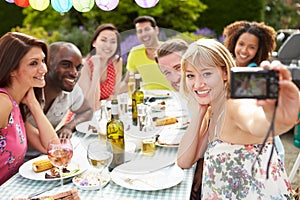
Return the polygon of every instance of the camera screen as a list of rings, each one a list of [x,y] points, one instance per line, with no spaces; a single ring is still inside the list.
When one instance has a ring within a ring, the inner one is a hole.
[[[233,97],[244,98],[255,98],[265,96],[267,95],[267,81],[264,73],[247,73],[243,72],[245,73],[235,73],[234,76],[234,82],[232,82],[232,89]]]

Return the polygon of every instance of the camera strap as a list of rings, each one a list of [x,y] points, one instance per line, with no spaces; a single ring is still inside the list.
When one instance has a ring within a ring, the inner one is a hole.
[[[252,177],[253,175],[254,169],[254,165],[255,165],[257,161],[260,166],[260,163],[258,161],[258,157],[262,152],[264,148],[266,145],[267,140],[270,136],[271,133],[272,139],[272,146],[270,155],[268,160],[266,173],[266,177],[268,180],[269,176],[269,170],[272,158],[274,151],[275,145],[275,138],[274,140],[275,132],[274,124],[275,120],[276,112],[278,104],[278,100],[277,98],[275,103],[274,110],[272,117],[271,123],[267,133],[261,146],[257,155],[256,156],[252,166]]]

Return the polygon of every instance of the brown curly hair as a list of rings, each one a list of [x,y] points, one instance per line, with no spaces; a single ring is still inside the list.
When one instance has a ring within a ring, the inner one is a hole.
[[[255,56],[250,62],[254,62],[259,65],[259,63],[270,58],[272,52],[275,50],[276,46],[276,31],[271,27],[267,25],[266,25],[262,22],[237,21],[231,24],[230,24],[224,28],[223,34],[225,37],[224,44],[234,57],[236,57],[234,50],[236,45],[237,41],[241,35],[242,34],[247,32],[248,33],[255,35],[259,40],[259,45],[258,50]]]

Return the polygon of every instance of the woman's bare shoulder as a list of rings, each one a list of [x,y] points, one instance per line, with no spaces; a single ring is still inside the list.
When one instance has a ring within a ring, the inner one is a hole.
[[[13,107],[12,103],[8,95],[4,93],[0,93],[0,106],[1,104],[0,109],[0,128],[2,128],[6,126],[8,122],[8,119]]]

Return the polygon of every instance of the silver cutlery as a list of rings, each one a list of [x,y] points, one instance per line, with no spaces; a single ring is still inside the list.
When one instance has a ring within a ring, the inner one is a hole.
[[[49,191],[57,187],[60,187],[61,186],[60,182],[59,184],[55,185],[39,191],[33,193],[28,196],[27,198],[31,199],[32,198],[44,193]],[[67,182],[64,182],[64,186],[66,184],[68,184],[72,182],[72,178],[69,179],[65,181]]]

